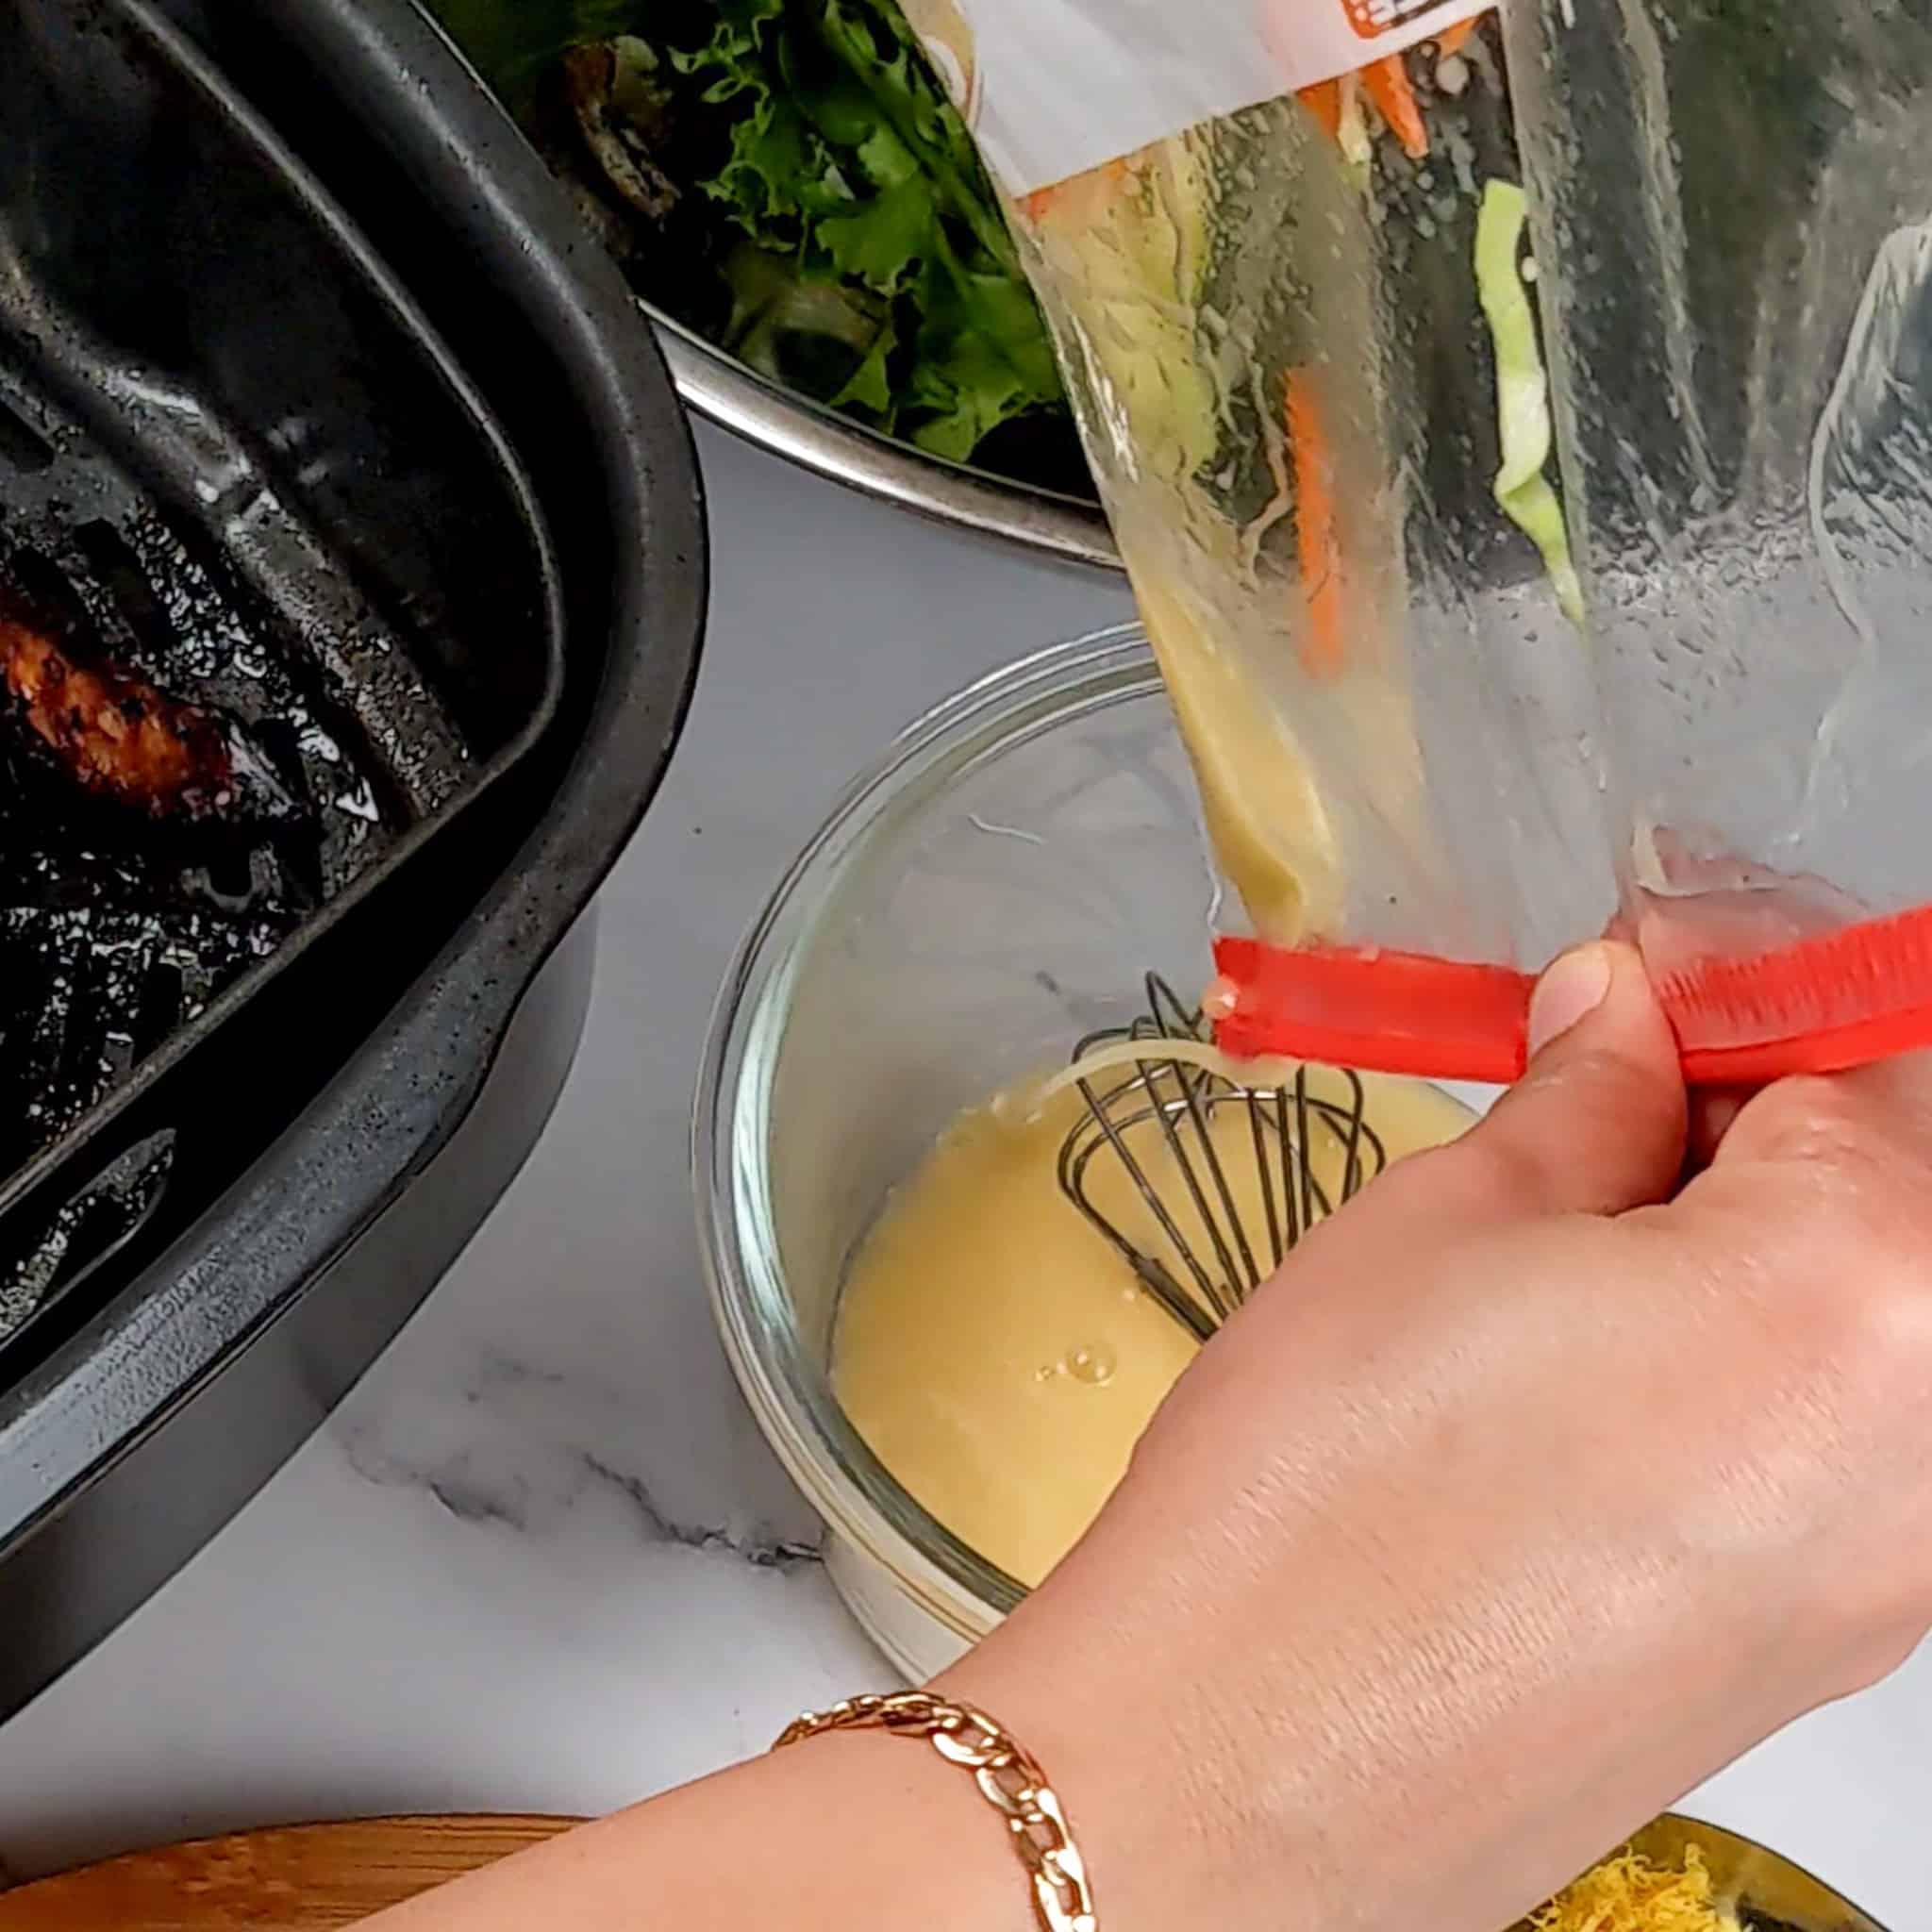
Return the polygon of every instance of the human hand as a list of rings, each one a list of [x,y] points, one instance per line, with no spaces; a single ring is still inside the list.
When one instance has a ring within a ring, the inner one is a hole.
[[[1903,1660],[1932,1620],[1932,1071],[1923,1060],[1774,1087],[1743,1105],[1707,1168],[1681,1189],[1688,1115],[1673,1042],[1634,954],[1604,945],[1563,961],[1540,991],[1532,1028],[1546,1043],[1524,1081],[1458,1144],[1407,1161],[1317,1231],[1181,1380],[1094,1530],[1038,1593],[941,1684],[999,1714],[1049,1766],[1086,1848],[1108,1932],[1199,1926],[1495,1932],[1732,1757],[1809,1707],[1863,1687]]]

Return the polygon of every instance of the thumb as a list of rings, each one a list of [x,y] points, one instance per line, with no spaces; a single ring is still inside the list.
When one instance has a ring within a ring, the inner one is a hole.
[[[1507,1212],[1613,1214],[1667,1198],[1680,1180],[1686,1150],[1687,1103],[1676,1043],[1637,952],[1627,945],[1602,941],[1561,956],[1544,974],[1532,1002],[1529,1023],[1531,1060],[1524,1077],[1458,1145],[1483,1169],[1486,1195]]]

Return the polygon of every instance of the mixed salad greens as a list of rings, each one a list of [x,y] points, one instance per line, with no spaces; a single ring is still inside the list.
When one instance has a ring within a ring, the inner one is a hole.
[[[764,375],[937,456],[1003,470],[1046,487],[1091,494],[1044,325],[970,135],[891,0],[432,0],[447,28],[536,140],[644,298]]]

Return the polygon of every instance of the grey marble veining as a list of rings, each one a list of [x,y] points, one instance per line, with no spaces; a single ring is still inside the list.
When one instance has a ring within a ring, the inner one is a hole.
[[[710,1514],[686,1518],[672,1513],[658,1499],[647,1450],[630,1424],[631,1397],[593,1366],[580,1372],[530,1366],[486,1346],[452,1361],[450,1378],[374,1390],[335,1425],[353,1474],[377,1486],[420,1487],[459,1523],[500,1525],[531,1538],[552,1535],[588,1497],[607,1489],[628,1502],[641,1541],[734,1556],[753,1565],[777,1567],[818,1560],[820,1538],[803,1505],[787,1492],[768,1513],[738,1491],[764,1489],[762,1458],[754,1458],[745,1482],[724,1485]]]

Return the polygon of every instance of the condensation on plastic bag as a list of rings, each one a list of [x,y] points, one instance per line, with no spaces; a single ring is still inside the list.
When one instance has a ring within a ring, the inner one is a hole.
[[[1932,794],[1932,11],[1864,0],[1760,0],[1754,6],[1626,0],[1615,8],[1513,9],[1507,52],[1528,181],[1542,215],[1543,311],[1571,519],[1588,592],[1588,638],[1603,697],[1608,810],[1623,908],[1704,1067],[1729,1076],[1846,1064],[1932,1040],[1932,844],[1921,832]]]
[[[1837,1065],[1932,1038],[1932,842],[1917,830],[1932,794],[1932,17],[1869,0],[1629,0],[1591,8],[1521,0],[1506,15],[1392,4],[1358,37],[1341,0],[919,0],[908,10],[950,73],[1001,180],[1059,347],[1085,441],[1190,745],[1219,860],[1249,925],[1220,949],[1234,984],[1229,1043],[1465,1077],[1503,1077],[1520,1064],[1527,974],[1564,945],[1613,927],[1642,940],[1697,1076],[1751,1078],[1796,1065]]]

